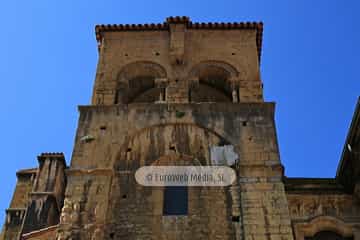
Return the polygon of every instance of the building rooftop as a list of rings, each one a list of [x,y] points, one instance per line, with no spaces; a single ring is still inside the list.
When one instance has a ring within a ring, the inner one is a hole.
[[[357,180],[360,172],[360,164],[359,162],[360,158],[360,154],[357,148],[360,142],[360,96],[357,102],[351,123],[347,136],[343,149],[340,161],[338,167],[336,176],[342,184],[343,184],[351,191],[352,191]]]
[[[261,57],[262,40],[263,28],[263,22],[235,22],[231,23],[217,22],[200,22],[191,22],[190,18],[185,16],[178,16],[174,17],[168,17],[164,23],[158,23],[136,24],[106,24],[96,25],[95,28],[96,38],[100,46],[104,31],[105,32],[130,31],[156,31],[169,30],[169,24],[185,24],[188,29],[200,29],[223,30],[246,29],[253,29],[257,31],[256,41],[258,52],[258,56],[259,62]]]

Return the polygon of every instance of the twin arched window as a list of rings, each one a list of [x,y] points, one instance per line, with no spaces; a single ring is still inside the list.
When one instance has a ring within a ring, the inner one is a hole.
[[[155,87],[155,80],[158,78],[166,78],[166,72],[164,68],[157,64],[152,62],[142,61],[141,62],[137,62],[126,65],[119,74],[117,80],[117,86],[115,100],[114,104],[121,103],[144,102],[153,102],[159,100],[160,89]]]
[[[166,70],[161,66],[152,62],[142,61],[126,65],[119,74],[117,80],[117,86],[114,104],[121,103],[154,102],[159,100],[161,94],[166,94],[162,91],[166,90],[156,86],[156,79],[166,79],[167,75]],[[225,63],[212,61],[207,61],[198,64],[193,67],[188,74],[186,81],[192,79],[196,79],[198,83],[196,88],[188,88],[188,96],[189,102],[232,102],[232,91],[230,78],[235,76],[238,74],[235,68]]]

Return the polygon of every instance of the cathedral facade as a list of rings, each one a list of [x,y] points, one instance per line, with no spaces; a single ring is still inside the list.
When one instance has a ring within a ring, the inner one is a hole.
[[[163,24],[99,25],[95,27],[99,57],[91,104],[86,106],[79,106],[79,121],[70,165],[67,166],[63,153],[44,153],[38,156],[38,167],[17,171],[17,184],[6,217],[1,236],[3,240],[36,239],[74,240],[149,239],[201,239],[276,240],[345,239],[360,240],[360,107],[358,102],[335,178],[289,178],[284,175],[284,167],[280,160],[274,117],[275,103],[264,101],[260,70],[263,24],[255,22],[227,23],[194,23],[187,17],[169,17]],[[166,186],[143,186],[135,180],[135,172],[143,166],[213,166],[221,164],[232,168],[236,174],[236,179],[230,186],[189,186],[173,188]],[[214,161],[216,151],[223,151],[223,161]],[[229,148],[232,152],[235,162],[228,163]]]

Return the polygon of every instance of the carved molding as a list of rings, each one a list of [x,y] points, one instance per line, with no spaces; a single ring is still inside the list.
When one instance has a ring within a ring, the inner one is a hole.
[[[350,237],[354,235],[353,228],[353,224],[347,223],[337,218],[329,216],[320,216],[309,221],[307,222],[298,222],[293,224],[294,228],[295,240],[304,240],[305,237],[310,237],[321,231],[331,231],[339,234],[345,237]]]
[[[113,169],[109,168],[103,168],[85,169],[71,169],[71,168],[66,170],[66,175],[69,176],[79,176],[83,175],[100,176],[112,176],[114,172],[113,173]]]
[[[306,197],[300,196],[296,197],[292,196],[288,196],[288,198],[290,213],[292,219],[299,219],[310,218],[323,215],[335,216],[342,217],[351,215],[355,216],[360,214],[360,208],[355,204],[353,202],[352,198],[344,196],[327,196],[323,197],[315,196]]]

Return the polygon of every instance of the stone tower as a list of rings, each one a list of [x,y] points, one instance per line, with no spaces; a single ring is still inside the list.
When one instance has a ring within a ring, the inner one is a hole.
[[[242,239],[246,236],[257,239],[281,235],[283,239],[292,239],[291,229],[286,197],[282,181],[283,168],[280,162],[274,123],[274,103],[264,102],[259,68],[260,62],[263,23],[193,23],[186,17],[170,17],[162,24],[128,25],[96,25],[96,35],[99,45],[99,59],[91,106],[79,106],[80,116],[71,165],[67,172],[68,183],[64,208],[76,205],[79,212],[76,221],[61,221],[59,234],[77,236],[83,239]],[[207,166],[211,164],[211,148],[231,145],[239,157],[235,167],[239,179],[230,187],[187,187],[186,211],[182,214],[165,213],[166,196],[164,187],[145,187],[135,183],[134,172],[142,166],[171,164],[176,165],[186,160],[193,165]]]
[[[59,153],[46,153],[39,156],[39,168],[18,171],[18,182],[3,231],[4,239],[110,240],[115,239],[225,239],[247,240],[338,239],[340,235],[350,239],[359,240],[359,192],[358,175],[360,171],[358,156],[345,150],[337,176],[333,179],[304,179],[286,178],[280,160],[274,118],[275,104],[263,100],[263,86],[260,76],[260,64],[263,23],[192,23],[188,17],[169,17],[163,24],[101,25],[96,26],[96,36],[98,43],[99,58],[91,105],[79,107],[80,117],[70,166],[66,166],[63,155]],[[213,156],[220,151],[221,165],[226,165],[235,170],[237,177],[230,187],[151,187],[138,184],[133,175],[142,166],[213,166],[219,164],[218,157]],[[347,143],[353,145],[352,152],[359,148],[357,141],[359,134],[359,112],[357,108]],[[231,163],[227,161],[229,150],[235,157]]]

